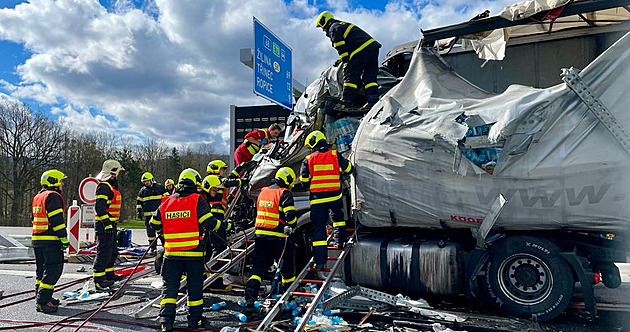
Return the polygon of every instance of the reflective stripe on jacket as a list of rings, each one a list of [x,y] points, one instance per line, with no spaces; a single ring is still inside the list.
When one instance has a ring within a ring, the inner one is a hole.
[[[261,191],[258,197],[257,204],[257,213],[255,225],[256,229],[255,233],[259,235],[266,235],[284,237],[284,227],[286,224],[280,217],[280,198],[283,192],[288,189],[284,188],[276,188],[265,187]]]
[[[310,187],[310,192],[323,192],[336,191],[340,189],[340,173],[338,159],[336,150],[331,150],[324,152],[315,152],[306,157],[309,168],[309,172],[311,176]]]
[[[197,206],[200,194],[191,194],[184,197],[178,197],[166,196],[161,199],[160,214],[165,242],[164,247],[166,256],[180,256],[203,257],[203,246],[200,245],[201,235],[199,222],[197,214]]]
[[[111,184],[107,182],[100,182],[106,184],[110,189],[113,193],[113,197],[112,200],[107,199],[107,206],[106,211],[109,216],[109,220],[113,223],[119,220],[120,216],[122,201],[122,197],[121,192],[113,188]]]
[[[65,209],[62,196],[58,192],[51,190],[46,190],[37,194],[32,201],[32,232],[31,241],[60,241],[56,231],[49,221],[49,217],[62,213]],[[47,211],[46,206],[46,200],[50,194],[59,195],[62,201],[62,207],[54,211]],[[65,227],[65,222],[62,226]]]

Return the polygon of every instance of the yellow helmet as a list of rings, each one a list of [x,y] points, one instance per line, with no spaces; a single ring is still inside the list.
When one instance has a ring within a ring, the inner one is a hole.
[[[288,186],[292,187],[294,182],[296,178],[295,172],[291,168],[287,167],[282,167],[276,172],[275,177],[276,181],[281,181],[287,186]]]
[[[173,185],[173,186],[175,185],[174,180],[173,180],[169,178],[169,179],[166,180],[164,184],[165,187],[169,185]]]
[[[207,166],[207,173],[210,174],[219,174],[220,170],[223,168],[227,168],[228,167],[227,165],[224,161],[220,160],[214,160],[210,162],[209,162]]]
[[[213,187],[224,188],[224,187],[220,178],[216,175],[207,175],[203,180],[202,184],[202,188],[204,191],[209,193],[211,188]]]
[[[313,131],[306,137],[305,144],[308,147],[312,149],[318,145],[321,141],[326,141],[326,136],[320,131]]]
[[[48,170],[43,173],[40,180],[41,185],[45,187],[59,187],[61,184],[62,180],[66,179],[68,177],[63,173],[55,169],[51,170]]]
[[[191,182],[191,184],[196,185],[194,186],[200,187],[202,183],[202,179],[199,173],[195,170],[191,168],[187,168],[180,173],[178,180],[178,185],[180,185],[187,181]]]
[[[322,28],[326,27],[326,26],[330,20],[334,18],[332,13],[331,13],[327,11],[322,11],[318,16],[316,22],[316,27],[318,28]]]
[[[152,181],[153,183],[154,177],[150,172],[146,172],[142,174],[141,181],[143,182],[148,181]]]

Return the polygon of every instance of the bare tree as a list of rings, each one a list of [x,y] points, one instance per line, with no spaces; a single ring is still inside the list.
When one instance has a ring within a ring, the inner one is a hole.
[[[16,225],[27,224],[27,220],[24,207],[26,201],[25,196],[34,192],[39,185],[39,175],[46,167],[58,163],[61,156],[62,148],[67,132],[62,126],[40,113],[34,113],[25,105],[18,102],[5,102],[0,105],[0,150],[7,160],[7,167],[0,168],[0,177],[6,182],[8,186],[0,188],[12,203],[9,212],[9,225]]]

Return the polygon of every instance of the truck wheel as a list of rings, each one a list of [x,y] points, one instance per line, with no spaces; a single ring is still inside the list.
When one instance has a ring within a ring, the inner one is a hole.
[[[561,313],[571,300],[574,284],[573,273],[566,261],[559,255],[560,249],[554,244],[548,240],[530,236],[516,236],[510,237],[495,245],[490,249],[489,258],[484,268],[485,272],[482,282],[482,286],[490,300],[490,304],[509,315],[527,318],[534,318],[538,321],[544,321],[552,319]]]

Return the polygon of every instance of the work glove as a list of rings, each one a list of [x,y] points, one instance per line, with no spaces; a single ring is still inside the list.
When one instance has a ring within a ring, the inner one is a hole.
[[[287,236],[292,234],[293,232],[293,228],[290,226],[284,226],[284,234],[287,235]]]
[[[105,234],[109,236],[113,235],[113,226],[110,224],[109,224],[105,226],[104,229]]]
[[[241,187],[245,186],[249,183],[249,179],[240,179],[240,185]]]
[[[64,250],[68,248],[69,246],[69,242],[67,238],[66,237],[63,237],[59,238],[62,245],[62,250]]]

